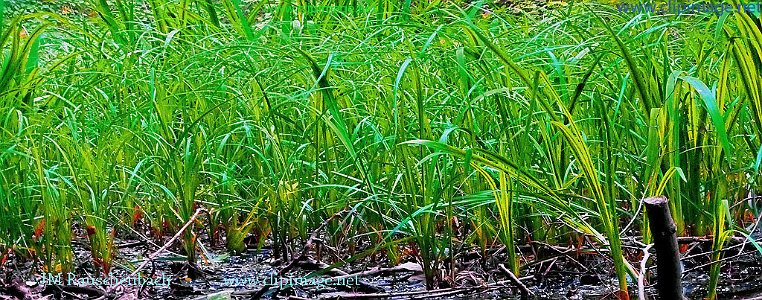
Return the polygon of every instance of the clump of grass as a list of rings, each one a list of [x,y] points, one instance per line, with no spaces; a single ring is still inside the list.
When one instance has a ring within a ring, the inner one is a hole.
[[[709,34],[702,18],[693,25],[657,17],[615,15],[611,8],[589,4],[541,15],[488,14],[478,5],[353,0],[351,13],[318,13],[308,5],[336,6],[334,2],[250,4],[239,1],[151,1],[145,2],[97,2],[92,6],[101,14],[80,26],[61,25],[56,47],[81,49],[76,57],[53,52],[40,55],[41,33],[53,24],[44,22],[22,38],[18,18],[2,28],[0,83],[0,228],[11,233],[0,238],[3,247],[34,251],[49,269],[72,270],[72,227],[83,227],[97,265],[107,274],[115,265],[114,239],[129,235],[143,221],[160,241],[188,223],[181,246],[188,262],[195,264],[204,252],[203,231],[236,254],[245,251],[247,235],[253,235],[259,247],[269,242],[279,258],[287,259],[316,228],[326,228],[326,242],[354,257],[387,254],[395,264],[409,254],[422,263],[428,289],[455,278],[455,253],[476,244],[485,252],[499,243],[506,247],[509,270],[517,275],[525,270],[519,244],[531,240],[562,244],[587,240],[610,250],[621,298],[627,298],[628,278],[636,276],[621,236],[638,236],[647,244],[650,237],[639,199],[662,194],[668,196],[681,235],[713,234],[715,254],[725,245],[720,237],[737,233],[734,218],[748,209],[740,186],[754,186],[759,169],[759,84],[754,62],[759,60],[759,30],[745,16],[735,16],[736,24],[717,24],[714,42],[700,42],[691,35]],[[210,212],[206,221],[192,219],[202,206]],[[82,34],[67,34],[73,27]]]

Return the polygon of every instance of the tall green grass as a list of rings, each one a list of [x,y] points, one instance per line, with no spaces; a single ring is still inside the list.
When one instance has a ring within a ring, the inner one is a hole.
[[[246,236],[252,235],[258,247],[270,246],[279,258],[289,259],[315,228],[326,228],[325,242],[352,257],[386,255],[393,264],[412,254],[422,264],[429,289],[455,277],[454,257],[471,246],[487,249],[504,245],[510,271],[519,276],[530,258],[516,246],[534,240],[560,244],[590,239],[594,247],[606,248],[613,262],[621,298],[627,297],[628,281],[636,276],[622,238],[635,236],[648,244],[650,235],[640,199],[666,194],[681,235],[714,235],[714,251],[723,248],[723,235],[746,233],[738,218],[751,209],[745,195],[758,188],[759,160],[759,29],[748,15],[736,15],[719,22],[710,16],[687,19],[616,14],[609,6],[571,4],[564,9],[515,16],[496,6],[488,13],[475,4],[378,1],[315,2],[153,1],[94,1],[91,6],[99,14],[79,25],[51,15],[22,16],[3,25],[0,88],[2,135],[0,142],[0,228],[10,235],[0,237],[0,245],[41,261],[45,269],[64,272],[73,269],[71,239],[86,239],[96,265],[105,273],[120,265],[114,239],[129,237],[133,226],[152,230],[154,239],[163,240],[191,221],[183,235],[182,252],[190,264],[201,260],[208,243],[224,242],[230,252],[244,252]],[[200,220],[191,220],[200,206],[211,212]],[[20,23],[30,30],[22,37]],[[716,37],[705,42],[699,36]]]

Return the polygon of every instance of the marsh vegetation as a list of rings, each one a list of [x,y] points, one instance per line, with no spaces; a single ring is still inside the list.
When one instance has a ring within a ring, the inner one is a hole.
[[[745,267],[734,258],[759,260],[760,245],[753,239],[762,204],[759,198],[762,153],[762,27],[755,13],[672,15],[621,14],[612,5],[591,3],[547,3],[531,9],[483,1],[388,1],[98,0],[80,4],[52,3],[50,9],[19,13],[0,2],[0,88],[0,253],[4,291],[18,290],[13,280],[38,274],[78,272],[102,277],[114,272],[140,273],[157,258],[186,261],[181,277],[204,277],[198,270],[226,253],[235,256],[256,248],[270,252],[281,273],[297,268],[295,261],[314,263],[305,276],[339,276],[345,266],[394,267],[409,262],[418,264],[428,290],[489,284],[506,277],[507,286],[555,273],[560,265],[592,260],[607,267],[585,271],[603,279],[612,296],[625,300],[651,281],[643,256],[652,240],[641,199],[661,195],[669,198],[685,261],[702,274],[702,289],[691,297],[716,299],[721,273],[732,275]],[[127,240],[145,246],[145,253],[127,250]]]

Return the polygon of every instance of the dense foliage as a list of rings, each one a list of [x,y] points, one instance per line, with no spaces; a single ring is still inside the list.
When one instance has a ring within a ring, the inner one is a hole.
[[[442,261],[470,247],[507,246],[511,271],[519,274],[525,261],[515,245],[531,240],[557,244],[589,240],[610,250],[622,292],[627,290],[627,276],[637,274],[621,245],[624,236],[651,242],[641,202],[645,196],[667,195],[681,236],[713,236],[715,250],[722,248],[728,236],[745,236],[760,212],[758,199],[762,125],[762,35],[758,18],[746,14],[666,16],[619,14],[613,6],[597,4],[561,4],[518,13],[507,6],[431,1],[293,1],[99,0],[78,9],[13,15],[0,29],[0,249],[40,263],[41,270],[65,272],[73,269],[72,239],[89,240],[93,261],[105,274],[119,262],[114,238],[160,239],[172,235],[202,208],[209,213],[183,233],[183,253],[193,263],[209,244],[224,241],[231,252],[243,252],[247,235],[285,256],[326,220],[327,243],[350,251],[351,260],[384,252],[393,265],[411,253],[422,262],[430,289],[441,279]],[[720,263],[711,267],[715,286]]]

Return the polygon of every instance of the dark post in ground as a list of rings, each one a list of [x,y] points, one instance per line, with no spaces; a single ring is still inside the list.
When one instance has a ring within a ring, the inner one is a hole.
[[[681,280],[682,270],[676,232],[676,226],[671,216],[667,197],[660,196],[643,199],[649,220],[649,226],[652,233],[657,262],[657,289],[661,299],[684,299]]]

